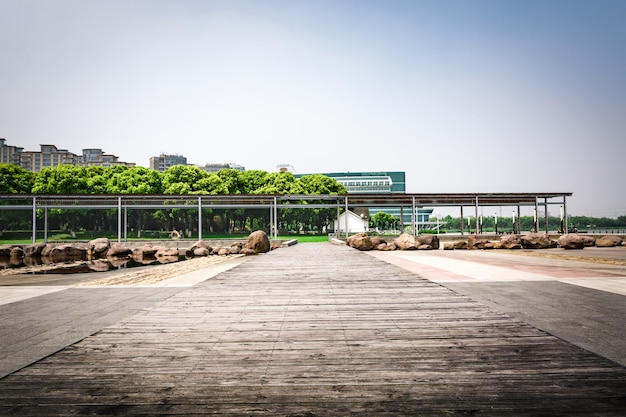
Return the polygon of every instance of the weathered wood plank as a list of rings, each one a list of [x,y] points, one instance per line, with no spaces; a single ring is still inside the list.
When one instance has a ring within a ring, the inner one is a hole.
[[[118,323],[0,381],[0,415],[118,415],[141,416],[175,415],[284,416],[344,416],[348,415],[407,416],[471,415],[562,416],[582,415],[621,416],[626,412],[626,369],[421,278],[353,250],[324,244],[295,246],[258,257]]]

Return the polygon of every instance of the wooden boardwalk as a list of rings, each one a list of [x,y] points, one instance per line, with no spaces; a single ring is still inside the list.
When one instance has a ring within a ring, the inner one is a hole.
[[[139,416],[179,415],[184,416],[412,416],[622,416],[626,415],[626,368],[574,346],[407,271],[350,248],[325,244],[304,244],[254,257],[233,269],[179,293],[30,366],[0,380],[0,415],[30,416],[118,415]]]

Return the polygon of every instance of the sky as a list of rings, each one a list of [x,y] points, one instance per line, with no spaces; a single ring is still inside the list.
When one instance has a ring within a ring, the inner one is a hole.
[[[37,152],[46,143],[81,155],[83,148],[100,148],[124,161],[148,167],[150,157],[163,153],[183,155],[193,165],[229,162],[273,173],[279,163],[292,165],[297,173],[368,171],[406,171],[407,193],[535,192],[573,192],[567,203],[569,214],[602,217],[626,216],[626,0],[178,0],[0,0],[0,135],[10,145]]]

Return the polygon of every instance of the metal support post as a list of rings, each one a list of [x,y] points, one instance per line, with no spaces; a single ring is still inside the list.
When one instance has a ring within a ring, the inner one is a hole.
[[[464,234],[464,222],[463,211],[463,207],[461,204],[460,209],[460,233],[462,237]]]
[[[32,198],[32,243],[36,243],[36,198],[34,195]]]
[[[202,240],[202,204],[201,197],[198,197],[198,239],[199,241]]]
[[[475,233],[477,237],[479,233],[479,218],[478,209],[479,205],[478,200],[478,196],[476,196],[475,201]]]
[[[122,217],[121,204],[121,198],[122,197],[118,196],[118,243],[120,243],[121,241]]]
[[[275,224],[274,231],[274,240],[277,240],[278,234],[278,214],[277,203],[277,199],[275,196],[273,201],[274,207],[274,220]]]

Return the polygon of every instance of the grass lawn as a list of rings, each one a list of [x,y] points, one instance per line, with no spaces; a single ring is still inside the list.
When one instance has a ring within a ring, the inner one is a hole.
[[[297,239],[299,243],[314,242],[328,242],[328,235],[286,235],[282,236],[278,235],[278,240],[286,240]],[[204,235],[203,240],[209,240],[234,239],[245,240],[248,238],[248,234],[213,234],[211,235]],[[72,238],[67,235],[50,235],[47,241],[56,242],[62,241],[70,243],[74,241],[83,241],[90,240],[93,238],[77,235],[77,238]],[[8,238],[0,238],[0,245],[27,245],[32,243],[32,239]],[[155,241],[162,240],[169,241],[169,238],[152,238],[154,239],[146,238],[139,239],[135,238],[127,237],[127,242],[148,240]],[[109,236],[110,241],[117,241],[117,236]],[[183,239],[190,242],[193,241],[195,242],[195,238]],[[37,242],[43,242],[42,238],[38,237]]]

